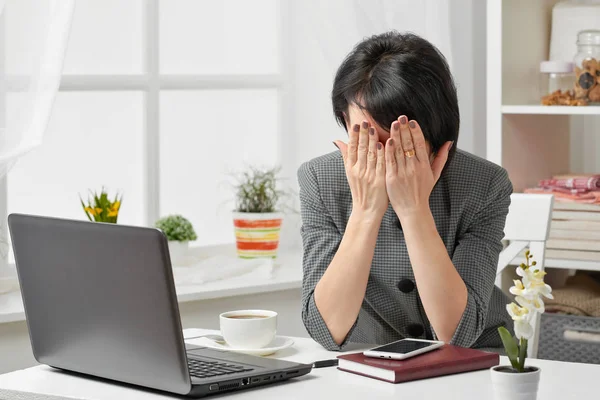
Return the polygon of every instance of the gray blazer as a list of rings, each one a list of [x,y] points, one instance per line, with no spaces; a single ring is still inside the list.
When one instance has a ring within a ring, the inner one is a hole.
[[[436,338],[420,300],[399,220],[390,205],[381,224],[365,296],[358,318],[341,347],[335,343],[314,302],[314,289],[333,258],[342,239],[352,208],[351,194],[340,152],[334,152],[303,163],[298,172],[301,205],[303,250],[302,320],[311,337],[329,350],[341,350],[347,342],[382,344],[408,337],[419,338]],[[458,346],[480,348],[498,348],[502,346],[497,328],[504,325],[512,332],[513,326],[505,307],[510,301],[495,284],[498,257],[502,249],[503,230],[512,192],[512,185],[505,170],[495,164],[458,149],[430,195],[430,206],[437,228],[455,267],[466,284],[468,291],[468,302],[462,318],[450,343]]]

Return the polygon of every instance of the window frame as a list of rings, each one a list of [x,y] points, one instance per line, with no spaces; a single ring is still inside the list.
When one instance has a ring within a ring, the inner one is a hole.
[[[291,42],[291,31],[289,27],[289,0],[281,0],[275,2],[279,39],[278,52],[279,73],[273,74],[161,74],[159,69],[160,57],[160,45],[159,0],[145,0],[141,17],[143,26],[142,43],[145,49],[143,66],[145,71],[140,74],[79,75],[66,74],[61,77],[59,92],[108,91],[114,92],[129,91],[138,91],[144,93],[144,152],[143,161],[144,165],[143,188],[146,214],[143,222],[145,226],[160,218],[160,96],[162,91],[177,90],[191,90],[198,91],[210,89],[277,89],[280,114],[278,130],[280,136],[278,162],[287,177],[294,171],[293,140],[284,134],[283,124],[289,127],[293,115],[291,108],[292,99],[290,82],[292,61],[287,58],[291,53],[286,44]],[[8,214],[8,195],[7,180],[5,176],[0,181],[0,242],[3,234],[8,236],[7,218]],[[5,97],[0,95],[0,126],[3,125],[5,114]],[[3,268],[15,266],[8,263],[7,255],[0,254],[0,277]],[[0,43],[4,43],[4,13],[0,18]],[[4,46],[0,46],[0,73],[4,73]],[[199,247],[215,247],[210,245],[199,244]],[[5,83],[0,80],[0,91]]]

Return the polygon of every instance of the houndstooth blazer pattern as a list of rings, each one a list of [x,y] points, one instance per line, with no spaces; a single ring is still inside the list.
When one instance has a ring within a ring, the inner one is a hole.
[[[381,223],[364,300],[356,321],[342,344],[338,345],[333,339],[315,303],[314,289],[336,253],[344,233],[352,208],[352,201],[341,154],[336,151],[304,163],[298,170],[301,206],[303,251],[302,320],[310,336],[328,350],[342,350],[348,342],[383,344],[404,338],[436,338],[420,300],[400,223],[390,205]],[[505,310],[509,300],[495,284],[498,257],[502,249],[503,230],[513,188],[506,171],[497,165],[468,153],[457,150],[432,192],[430,198],[430,206],[437,228],[455,267],[468,288],[467,306],[450,343],[458,346],[478,348],[500,348],[502,344],[497,329],[500,325],[512,330],[514,325]],[[435,266],[431,266],[431,274],[435,273]]]

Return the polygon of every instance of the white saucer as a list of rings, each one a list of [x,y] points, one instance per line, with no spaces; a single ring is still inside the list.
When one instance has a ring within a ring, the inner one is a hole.
[[[186,340],[186,342],[194,345],[203,346],[216,349],[252,355],[263,356],[270,355],[287,348],[295,344],[292,338],[280,336],[276,336],[270,344],[263,348],[254,349],[235,348],[222,341],[214,340],[208,337],[193,338],[189,340]]]

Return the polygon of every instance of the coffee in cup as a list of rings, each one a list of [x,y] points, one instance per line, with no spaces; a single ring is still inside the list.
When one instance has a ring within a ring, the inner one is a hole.
[[[221,334],[227,344],[235,348],[248,349],[256,349],[265,347],[275,338],[277,327],[277,313],[273,311],[263,310],[240,310],[227,312],[220,314],[220,324]]]

